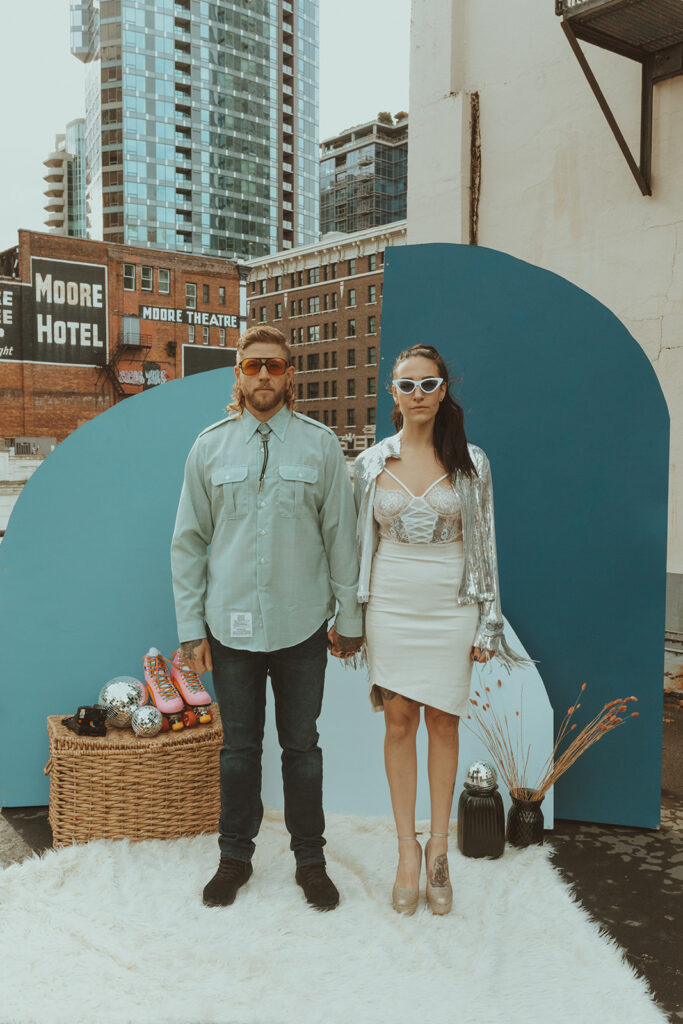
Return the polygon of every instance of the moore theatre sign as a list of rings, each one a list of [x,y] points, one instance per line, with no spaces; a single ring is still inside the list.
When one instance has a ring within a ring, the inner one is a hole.
[[[148,320],[170,322],[189,325],[226,328],[238,328],[240,323],[237,315],[220,313],[204,312],[191,308],[177,308],[146,305],[139,305],[139,320]]]

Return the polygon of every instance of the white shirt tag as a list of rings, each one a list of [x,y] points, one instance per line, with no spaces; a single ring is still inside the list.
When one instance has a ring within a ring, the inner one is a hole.
[[[231,636],[236,637],[250,637],[253,635],[252,626],[252,613],[241,612],[231,613]]]

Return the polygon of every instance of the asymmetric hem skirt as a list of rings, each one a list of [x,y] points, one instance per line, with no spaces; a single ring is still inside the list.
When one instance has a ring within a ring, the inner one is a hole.
[[[373,560],[365,622],[365,631],[372,703],[376,710],[382,709],[381,696],[373,687],[382,687],[423,704],[459,716],[466,716],[473,665],[470,655],[479,620],[479,603],[458,605],[457,598],[464,566],[463,540],[440,544],[411,544],[382,539]]]

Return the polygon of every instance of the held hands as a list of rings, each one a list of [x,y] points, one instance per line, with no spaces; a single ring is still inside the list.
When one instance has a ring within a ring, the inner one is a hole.
[[[486,648],[472,647],[470,654],[471,660],[479,662],[486,662],[494,657],[495,652]]]
[[[213,668],[210,647],[207,638],[184,642],[180,644],[181,651],[189,666],[195,673],[200,674],[207,670],[211,672]]]
[[[328,632],[328,647],[332,655],[344,660],[359,651],[362,645],[362,637],[346,637],[338,634],[333,625]]]

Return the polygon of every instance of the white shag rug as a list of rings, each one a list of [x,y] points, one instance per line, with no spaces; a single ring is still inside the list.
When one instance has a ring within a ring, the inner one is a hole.
[[[267,813],[257,844],[253,875],[231,908],[204,908],[200,896],[218,861],[217,836],[141,843],[98,841],[37,855],[0,873],[0,1018],[4,1024],[402,1024],[424,1021],[460,1024],[607,1024],[647,1024],[666,1021],[644,982],[625,961],[619,946],[590,919],[550,863],[548,846],[516,850],[510,847],[495,861],[462,857],[453,834],[449,856],[455,904],[450,916],[434,917],[423,901],[414,917],[399,917],[389,905],[397,851],[392,821],[328,814],[326,853],[329,873],[342,893],[340,907],[325,914],[308,907],[294,879],[294,862],[280,813]]]

